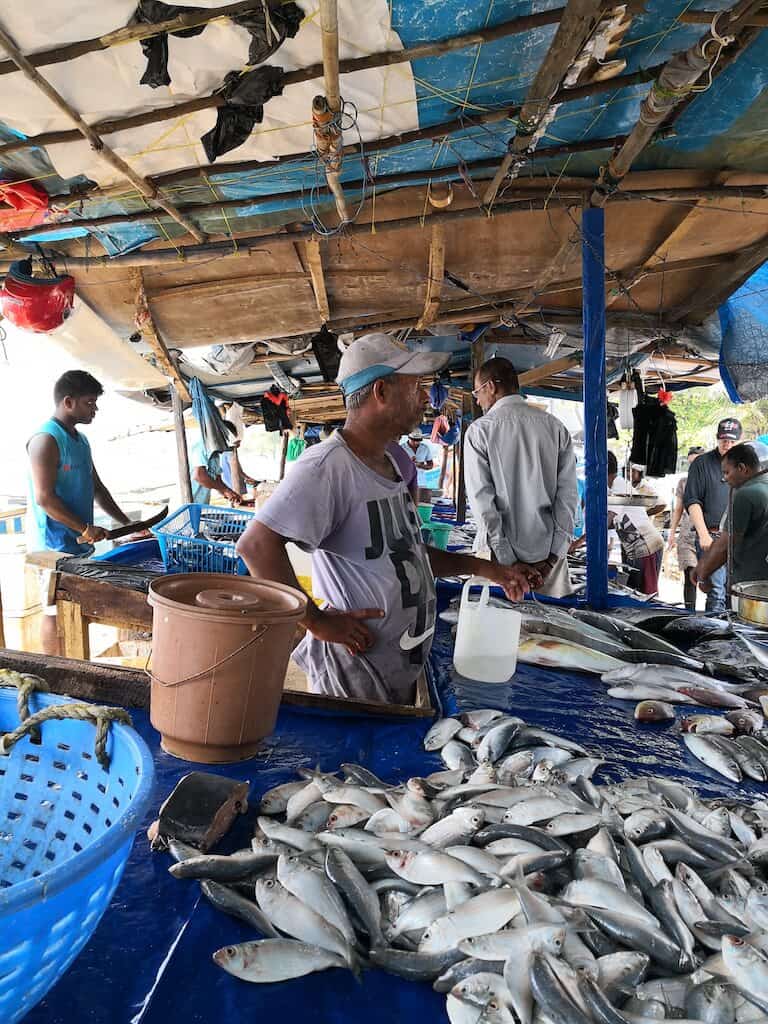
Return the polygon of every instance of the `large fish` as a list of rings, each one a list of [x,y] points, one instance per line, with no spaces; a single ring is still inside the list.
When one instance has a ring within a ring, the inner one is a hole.
[[[583,609],[569,609],[570,614],[576,619],[601,630],[608,635],[616,638],[626,645],[637,650],[649,650],[672,655],[681,655],[680,649],[672,644],[632,624],[599,612]]]
[[[726,620],[693,614],[679,617],[663,627],[663,634],[671,639],[685,643],[699,642],[706,639],[727,638],[733,635],[732,625]]]
[[[587,646],[542,635],[529,635],[522,638],[518,650],[518,660],[529,664],[599,674],[621,666],[622,662],[615,657],[602,653]]]

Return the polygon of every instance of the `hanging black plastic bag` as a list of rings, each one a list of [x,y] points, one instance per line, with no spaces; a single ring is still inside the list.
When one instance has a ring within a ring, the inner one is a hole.
[[[139,83],[155,88],[170,85],[171,79],[168,70],[168,33],[161,33],[141,40],[140,44],[147,61],[146,69]],[[140,0],[137,7],[128,25],[143,24],[155,24],[186,14],[199,12],[201,8],[176,6],[164,3],[159,0]],[[202,25],[172,33],[175,37],[188,38],[201,34],[206,26]]]
[[[321,371],[324,381],[329,382],[335,381],[341,360],[341,353],[338,347],[338,340],[337,335],[331,332],[324,323],[319,332],[312,337],[311,342],[313,353]]]
[[[281,4],[272,0],[252,12],[237,16],[233,19],[234,23],[244,27],[251,35],[248,61],[251,66],[259,65],[276,51],[285,39],[295,37],[305,14],[296,3]]]
[[[200,138],[209,162],[213,163],[217,157],[242,145],[249,137],[255,124],[263,121],[263,105],[271,98],[282,93],[284,76],[283,69],[268,65],[242,75],[238,72],[230,72],[227,76],[220,94],[225,98],[225,104],[217,109],[217,121],[215,127]]]

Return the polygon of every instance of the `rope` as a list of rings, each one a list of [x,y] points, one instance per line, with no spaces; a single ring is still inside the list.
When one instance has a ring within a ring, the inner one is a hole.
[[[20,722],[25,721],[29,716],[29,698],[33,692],[49,692],[49,686],[42,678],[29,674],[23,674],[7,669],[0,669],[0,685],[16,687],[18,691],[17,698],[17,706]]]
[[[8,756],[13,745],[27,734],[31,735],[42,722],[50,720],[71,720],[92,721],[96,724],[95,755],[99,763],[107,771],[109,767],[109,759],[106,752],[106,744],[110,723],[115,722],[129,726],[133,723],[126,709],[83,703],[55,705],[41,710],[29,717],[16,729],[0,737],[0,755]]]
[[[164,687],[170,687],[184,684],[206,676],[221,666],[225,664],[250,647],[262,639],[269,627],[263,626],[260,631],[233,651],[212,665],[194,674],[172,682],[165,682],[160,679],[153,673],[145,669],[145,671],[152,681]]]

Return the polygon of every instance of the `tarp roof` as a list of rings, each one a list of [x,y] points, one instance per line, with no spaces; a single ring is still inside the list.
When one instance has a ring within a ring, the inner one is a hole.
[[[632,19],[618,49],[606,58],[627,61],[619,79],[580,99],[565,97],[518,177],[503,188],[493,218],[480,216],[479,199],[517,126],[509,110],[522,102],[555,37],[557,22],[443,54],[341,76],[341,92],[358,107],[357,127],[344,132],[347,144],[362,139],[362,154],[346,156],[341,175],[352,210],[361,202],[356,229],[334,234],[335,216],[329,197],[316,191],[324,176],[312,152],[309,102],[323,80],[291,85],[265,105],[265,117],[244,145],[227,153],[201,175],[200,135],[214,125],[216,110],[207,109],[103,137],[140,174],[156,174],[164,195],[186,211],[210,240],[230,243],[209,256],[142,267],[148,299],[161,336],[170,349],[289,338],[300,348],[325,318],[336,330],[415,327],[425,301],[433,224],[438,220],[424,182],[442,177],[454,181],[450,215],[464,210],[477,215],[444,223],[444,277],[436,334],[455,337],[462,322],[503,324],[498,342],[516,341],[517,361],[540,363],[553,327],[563,327],[578,349],[580,295],[578,252],[559,280],[532,296],[526,292],[578,226],[575,211],[609,157],[614,140],[631,132],[650,86],[647,81],[622,86],[625,76],[659,66],[697,41],[709,27],[697,12],[727,11],[733,0],[650,0],[627,4]],[[713,298],[747,246],[755,250],[743,276],[730,281],[733,291],[768,254],[768,202],[754,186],[768,187],[768,36],[759,13],[675,113],[674,122],[638,157],[624,186],[636,199],[608,204],[606,265],[621,277],[609,290],[609,340],[615,360],[650,343],[674,358],[687,346],[704,359],[717,359],[720,335],[718,320],[694,327],[727,296]],[[3,177],[29,179],[47,190],[71,240],[38,236],[75,275],[79,293],[123,340],[133,332],[136,269],[120,261],[121,254],[182,248],[192,240],[166,215],[144,213],[140,221],[82,229],[71,222],[146,210],[148,203],[129,185],[96,192],[88,184],[114,179],[84,141],[3,153],[2,140],[70,126],[20,74],[8,74],[0,91],[0,161]],[[195,39],[169,39],[171,86],[153,90],[137,83],[145,64],[136,41],[38,69],[89,122],[211,95],[229,70],[243,70],[249,44],[244,30],[225,20],[213,22]],[[563,8],[557,0],[339,0],[341,59],[435,41]],[[124,26],[135,0],[69,0],[65,19],[58,0],[38,0],[33,13],[18,1],[0,14],[0,22],[27,55]],[[300,0],[306,16],[295,39],[286,41],[267,62],[290,70],[319,61],[318,0]],[[243,371],[237,394],[272,381],[263,362]],[[319,246],[319,270],[306,249],[313,218],[331,232]],[[285,363],[289,373],[304,369],[311,381],[313,366],[300,359]],[[328,299],[327,318],[317,295],[318,271]],[[238,247],[238,239],[264,234],[265,243]],[[399,231],[386,230],[386,221],[410,219]],[[700,200],[703,189],[735,189]],[[529,308],[523,321],[515,315],[524,298]],[[97,262],[105,251],[116,258],[106,267]],[[198,0],[196,7],[214,8],[215,0]],[[451,121],[451,130],[429,131]]]

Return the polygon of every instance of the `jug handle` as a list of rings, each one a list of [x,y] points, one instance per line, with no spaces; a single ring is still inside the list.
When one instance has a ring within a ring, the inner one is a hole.
[[[482,590],[479,601],[477,603],[478,607],[482,607],[488,604],[490,597],[490,585],[488,580],[480,576],[471,576],[466,581],[463,588],[460,609],[460,613],[468,606],[470,590],[474,586],[481,586]]]

